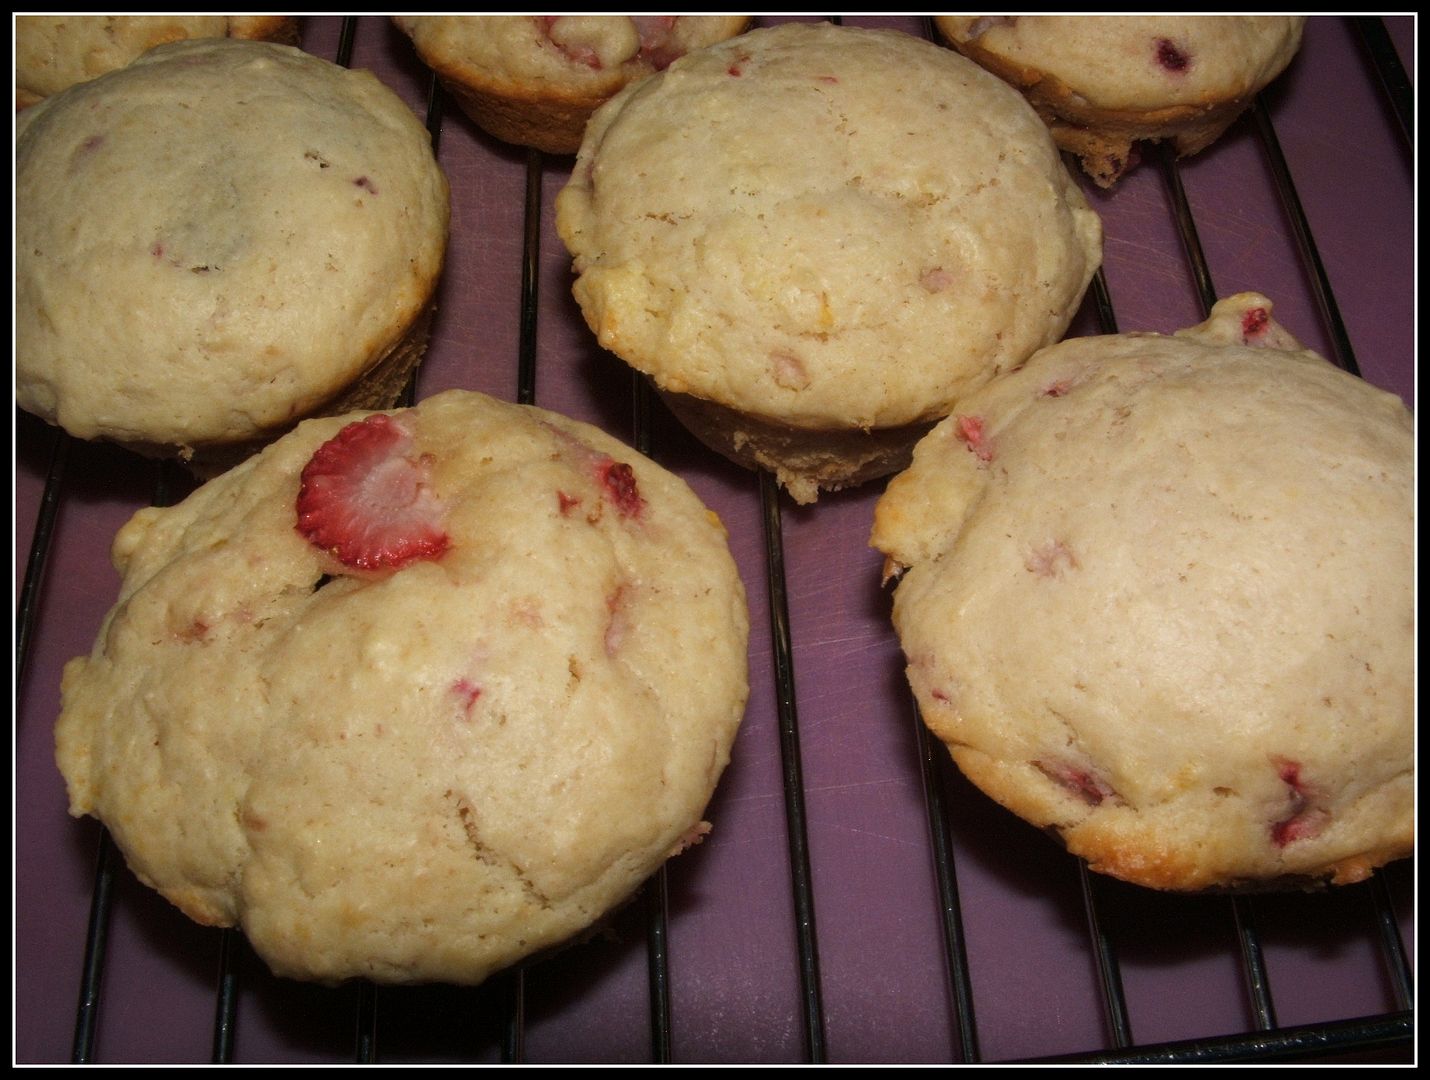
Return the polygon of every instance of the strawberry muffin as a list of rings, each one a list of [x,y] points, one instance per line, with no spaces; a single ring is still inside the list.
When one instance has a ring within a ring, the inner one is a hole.
[[[124,584],[91,655],[67,666],[55,741],[73,812],[102,819],[137,876],[203,925],[239,926],[277,974],[332,983],[357,975],[386,982],[477,983],[496,969],[571,938],[629,896],[663,861],[710,831],[702,813],[727,762],[746,699],[747,611],[721,524],[680,480],[596,429],[535,409],[453,390],[410,409],[312,420],[171,508],[143,510],[119,532],[112,551]]]
[[[1299,48],[1306,16],[1168,15],[1126,16],[935,16],[939,31],[955,48],[1022,91],[1048,124],[1061,148],[1078,155],[1085,171],[1101,186],[1109,187],[1137,161],[1137,143],[1143,140],[1172,140],[1179,156],[1194,154],[1212,143],[1250,104],[1256,95],[1285,69]]]
[[[902,574],[892,612],[923,718],[973,782],[1017,814],[1059,837],[1094,869],[1145,886],[1170,890],[1350,883],[1414,849],[1414,473],[1411,418],[1402,401],[1326,363],[1271,319],[1269,300],[1243,293],[1218,304],[1207,322],[1171,337],[1141,334],[1077,339],[1052,347],[973,396],[918,446],[912,468],[894,480],[877,506],[873,542]]]
[[[16,16],[14,25],[16,105],[21,110],[69,87],[123,67],[153,47],[170,42],[195,38],[233,38],[272,41],[292,45],[299,44],[299,19],[289,16],[257,15],[201,15],[173,14],[149,16],[129,15],[68,15]]]
[[[448,189],[425,128],[404,102],[368,72],[350,71],[287,46],[209,38],[160,46],[123,69],[70,88],[18,114],[15,176],[15,312],[16,396],[20,406],[78,437],[119,442],[144,452],[222,463],[242,456],[307,415],[392,404],[425,347],[428,313],[444,259],[449,215]]]
[[[625,86],[660,70],[688,52],[739,35],[751,21],[748,16],[573,15],[561,16],[444,16],[393,16],[394,22],[411,40],[423,62],[433,69],[466,114],[483,130],[504,141],[559,154],[575,154],[590,114]]]
[[[845,28],[821,22],[760,29],[689,56],[615,98],[592,118],[570,182],[557,199],[557,229],[574,257],[576,299],[601,344],[652,379],[676,414],[707,444],[746,466],[770,470],[800,503],[906,465],[913,443],[970,391],[1063,335],[1101,258],[1101,224],[1068,174],[1043,124],[1018,93],[955,53],[903,33]]]

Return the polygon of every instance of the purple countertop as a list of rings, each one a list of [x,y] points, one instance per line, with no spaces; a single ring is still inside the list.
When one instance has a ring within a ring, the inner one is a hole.
[[[830,1062],[950,1062],[964,1058],[944,943],[914,715],[876,554],[866,546],[879,482],[802,508],[780,501],[823,1031]],[[714,834],[667,867],[670,1042],[674,1062],[779,1063],[807,1061],[759,486],[755,477],[710,454],[653,403],[652,455],[685,478],[725,522],[750,596],[752,697],[731,765],[708,812]],[[88,649],[119,584],[106,554],[115,530],[154,495],[155,467],[113,447],[72,444],[23,684],[17,687],[15,839],[15,1060],[24,1063],[68,1062],[71,1056],[100,828],[69,818],[51,743],[62,664]],[[1264,96],[1364,377],[1414,402],[1413,162],[1347,19],[1314,16],[1295,64]],[[938,772],[956,873],[979,1058],[989,1061],[1096,1052],[1110,1047],[1077,861],[979,794],[940,761]],[[441,126],[439,156],[453,187],[452,241],[433,334],[417,397],[458,386],[516,399],[526,153],[486,138],[450,105]],[[1162,895],[1099,879],[1092,893],[1121,970],[1133,1043],[1144,1045],[1253,1031],[1231,899]],[[119,869],[93,1047],[96,1062],[204,1062],[212,1053],[221,932],[198,927]],[[1391,866],[1383,881],[1315,894],[1260,895],[1240,905],[1259,933],[1279,1025],[1323,1025],[1400,1010],[1380,949],[1375,900],[1387,898],[1413,957],[1413,863]],[[1213,147],[1178,167],[1218,295],[1254,288],[1272,298],[1280,322],[1327,356],[1332,345],[1250,116]],[[522,1059],[534,1063],[652,1061],[644,897],[618,913],[602,934],[525,969]],[[1201,320],[1200,302],[1176,227],[1164,174],[1154,156],[1110,193],[1088,191],[1106,226],[1106,278],[1120,329],[1170,331]],[[553,228],[553,204],[571,160],[546,159],[542,184],[536,402],[632,440],[631,376],[596,344],[571,298],[569,259]],[[240,940],[234,961],[237,1004],[232,1057],[239,1062],[343,1063],[354,1060],[360,988],[325,989],[273,978]],[[502,975],[480,988],[381,988],[375,994],[377,1060],[384,1062],[499,1062],[514,978]],[[404,38],[381,17],[360,18],[352,65],[372,68],[423,115],[428,78]],[[48,428],[21,413],[16,434],[16,591],[23,579],[53,441]],[[340,19],[309,17],[304,48],[333,59]],[[1413,20],[1386,20],[1413,80]],[[845,19],[923,33],[922,18]],[[1097,332],[1090,298],[1071,333]]]

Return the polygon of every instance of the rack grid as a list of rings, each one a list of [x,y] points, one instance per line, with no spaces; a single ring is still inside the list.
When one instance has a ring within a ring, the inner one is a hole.
[[[476,988],[312,987],[272,978],[237,933],[198,928],[132,878],[97,824],[69,821],[49,742],[63,660],[87,651],[118,586],[106,554],[111,536],[137,507],[182,496],[186,480],[113,448],[75,443],[20,413],[16,433],[17,621],[15,1051],[17,1062],[813,1062],[1411,1060],[1413,863],[1400,863],[1367,884],[1327,892],[1231,898],[1163,896],[1100,878],[968,786],[923,730],[907,690],[867,529],[879,483],[803,508],[696,444],[594,340],[570,297],[569,259],[554,233],[552,204],[571,163],[494,143],[448,107],[404,39],[384,18],[307,17],[305,49],[375,71],[428,119],[453,188],[452,243],[429,354],[414,391],[419,398],[457,385],[562,411],[622,436],[684,477],[725,521],[751,599],[751,702],[732,764],[708,813],[715,834],[660,874],[594,938]],[[1413,402],[1413,121],[1404,59],[1413,60],[1413,19],[1312,18],[1300,58],[1220,144],[1188,162],[1151,158],[1110,193],[1087,190],[1107,229],[1105,272],[1070,332],[1172,330],[1199,320],[1208,298],[1252,287],[1276,301],[1278,318],[1316,349]],[[845,23],[929,35],[921,17],[845,18]]]

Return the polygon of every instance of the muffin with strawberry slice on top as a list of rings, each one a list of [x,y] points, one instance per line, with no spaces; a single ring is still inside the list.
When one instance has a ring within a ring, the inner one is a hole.
[[[662,861],[710,831],[702,815],[728,758],[746,698],[747,608],[721,525],[680,480],[600,431],[554,414],[455,390],[409,409],[312,420],[172,508],[143,510],[118,533],[113,552],[124,586],[91,654],[66,667],[56,741],[73,811],[105,822],[134,872],[201,924],[239,926],[276,973],[328,983],[359,976],[385,981],[476,983],[498,968],[572,938],[630,895]]]

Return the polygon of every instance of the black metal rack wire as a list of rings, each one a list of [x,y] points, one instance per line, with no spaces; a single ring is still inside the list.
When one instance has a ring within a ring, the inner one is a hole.
[[[1217,1038],[1147,1044],[1134,1041],[1117,949],[1103,907],[1105,884],[1079,863],[1079,878],[1088,943],[1095,960],[1105,1031],[1104,1047],[1042,1060],[1050,1062],[1155,1063],[1316,1060],[1410,1060],[1414,1025],[1413,978],[1384,874],[1365,885],[1374,913],[1382,961],[1398,1009],[1388,1013],[1312,1025],[1280,1027],[1256,921],[1255,901],[1241,896],[1225,900],[1236,932],[1254,1029]],[[784,564],[782,503],[773,480],[763,473],[756,479],[762,516],[770,630],[793,907],[804,1061],[821,1064],[829,1059],[816,927],[816,897],[810,867],[793,644]],[[954,849],[946,826],[956,770],[910,706],[937,886],[942,942],[958,1062],[982,1062],[975,1013],[978,996],[969,971]],[[1356,357],[1268,112],[1260,100],[1253,109],[1256,129],[1338,362],[1358,374]],[[104,979],[107,935],[120,859],[111,841],[100,835],[83,969],[80,973],[72,1052],[73,1062],[93,1062]],[[48,456],[48,471],[17,605],[15,687],[24,682],[49,552],[65,497],[71,439],[56,432]],[[544,161],[539,151],[526,156],[518,381],[513,397],[525,404],[536,403],[538,279]],[[642,892],[648,967],[651,1062],[673,1061],[666,873],[663,869]],[[1411,86],[1379,18],[1353,19],[1404,136],[1407,155],[1413,153]],[[213,1062],[234,1061],[241,936],[226,929],[219,934],[212,1046]],[[1159,163],[1202,306],[1208,311],[1216,295],[1175,159],[1165,151]],[[497,977],[502,1006],[500,1060],[506,1064],[524,1061],[525,975],[520,967]],[[353,1000],[353,1061],[377,1062],[381,989],[359,983]],[[650,392],[641,377],[631,377],[629,437],[637,449],[653,456]],[[188,481],[171,466],[155,466],[154,504],[168,505],[185,491]],[[1117,320],[1101,270],[1092,289],[1100,331],[1117,333]],[[427,121],[434,143],[441,138],[444,112],[442,93],[434,78],[429,84]],[[359,20],[349,16],[344,23],[335,60],[348,63]]]

